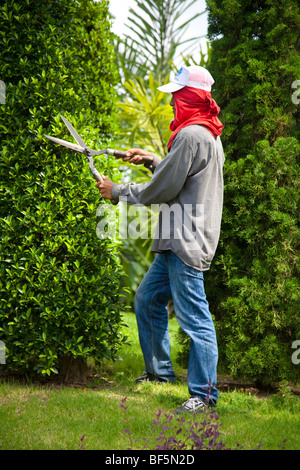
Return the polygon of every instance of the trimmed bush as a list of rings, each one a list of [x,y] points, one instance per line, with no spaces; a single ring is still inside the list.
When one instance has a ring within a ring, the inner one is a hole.
[[[6,343],[6,369],[20,372],[44,374],[63,373],[65,378],[72,380],[75,364],[80,365],[78,372],[84,372],[87,358],[92,357],[97,361],[107,358],[114,358],[123,339],[120,330],[120,279],[121,273],[116,242],[108,238],[99,240],[96,234],[96,209],[103,202],[94,186],[95,182],[90,174],[85,156],[56,145],[44,138],[44,133],[68,140],[73,140],[60,118],[61,113],[70,120],[91,148],[107,147],[116,129],[115,89],[119,79],[114,64],[107,1],[95,3],[91,0],[46,2],[42,0],[6,1],[0,8],[1,27],[0,40],[0,77],[6,84],[6,104],[1,106],[0,201],[0,339]],[[104,158],[96,160],[97,168],[116,180],[112,161]]]

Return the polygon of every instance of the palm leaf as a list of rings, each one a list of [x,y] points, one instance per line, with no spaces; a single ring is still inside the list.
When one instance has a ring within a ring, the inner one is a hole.
[[[130,7],[127,27],[129,32],[125,36],[124,44],[126,45],[126,51],[123,50],[123,58],[119,60],[126,82],[129,75],[122,67],[127,67],[128,70],[134,70],[137,77],[145,77],[150,71],[157,80],[166,78],[170,71],[170,68],[179,47],[185,44],[192,46],[203,36],[187,38],[183,40],[182,37],[186,32],[191,23],[198,19],[205,11],[200,12],[191,16],[188,20],[180,23],[180,19],[183,13],[186,11],[199,0],[151,0],[143,1],[137,0],[135,9]]]

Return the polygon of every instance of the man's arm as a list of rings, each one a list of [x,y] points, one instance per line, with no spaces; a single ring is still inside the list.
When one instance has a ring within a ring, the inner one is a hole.
[[[120,184],[115,184],[107,179],[97,185],[103,197],[109,198],[108,193],[110,192],[111,198],[117,201],[121,198],[126,199],[127,204],[142,204],[147,205],[168,202],[175,198],[182,188],[185,183],[195,154],[186,138],[182,135],[178,134],[169,153],[156,169],[150,181],[146,183],[136,184],[132,183]]]
[[[136,148],[132,148],[134,149],[129,149],[126,153],[126,157],[124,157],[122,161],[132,163],[137,165],[142,164],[147,168],[153,173],[156,167],[160,164],[162,160],[158,157],[142,149]],[[143,159],[143,155],[144,156],[152,157],[152,162],[149,162],[148,158],[146,161]]]
[[[138,165],[143,164],[147,168],[153,173],[156,167],[160,164],[162,160],[158,157],[152,154],[145,150],[137,148],[131,148],[126,153],[126,157],[123,158],[123,161]],[[103,175],[103,180],[95,185],[99,190],[103,198],[108,199],[112,199],[111,190],[115,183],[104,176]],[[152,162],[149,162],[149,159],[145,160],[142,156],[152,157]]]

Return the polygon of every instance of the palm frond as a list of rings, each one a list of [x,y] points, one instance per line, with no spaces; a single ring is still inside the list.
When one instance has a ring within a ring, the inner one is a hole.
[[[183,35],[188,31],[188,27],[202,15],[205,13],[205,10],[193,15],[187,20],[180,22],[183,12],[185,13],[199,0],[151,0],[143,1],[137,0],[135,9],[130,8],[128,22],[126,25],[129,34],[125,34],[124,44],[127,49],[123,52],[125,59],[119,60],[123,71],[123,76],[127,79],[129,75],[122,67],[126,67],[130,70],[134,70],[136,75],[140,77],[145,77],[149,71],[153,74],[156,79],[164,79],[170,73],[170,64],[173,63],[177,51],[182,44],[192,45],[204,35],[200,34],[198,38],[193,37],[182,39]]]

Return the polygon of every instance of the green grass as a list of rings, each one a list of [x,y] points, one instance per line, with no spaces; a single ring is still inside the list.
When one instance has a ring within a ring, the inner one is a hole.
[[[178,366],[175,361],[178,348],[175,339],[177,324],[175,318],[170,321],[170,333],[172,345],[172,356],[178,378],[174,385],[146,383],[137,385],[133,381],[143,370],[143,361],[139,346],[134,314],[126,314],[127,333],[133,346],[124,346],[120,352],[121,360],[113,364],[108,364],[84,387],[64,387],[35,385],[3,380],[0,384],[0,449],[30,449],[73,450],[77,449],[81,437],[85,436],[83,442],[84,448],[88,450],[101,449],[109,450],[126,449],[129,445],[128,437],[123,431],[127,424],[123,422],[125,418],[124,410],[120,408],[121,399],[127,397],[126,404],[133,438],[147,438],[153,429],[152,422],[159,408],[167,413],[179,405],[188,397],[185,377],[186,371]],[[286,438],[285,449],[300,450],[300,409],[299,398],[287,392],[262,398],[238,391],[221,393],[217,408],[223,439],[227,447],[236,448],[236,441],[246,449],[254,449],[261,443],[264,450],[277,449]]]

